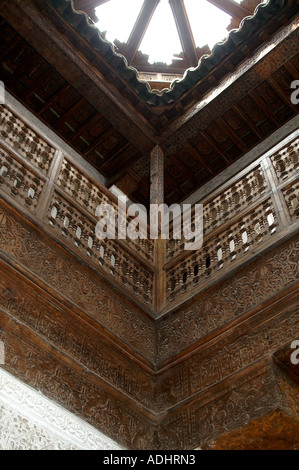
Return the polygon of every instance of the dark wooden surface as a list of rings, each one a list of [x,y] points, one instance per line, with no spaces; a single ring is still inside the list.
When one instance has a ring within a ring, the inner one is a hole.
[[[83,217],[82,229],[87,230],[87,222],[94,222],[90,212],[99,194],[115,202],[107,189],[76,167],[76,162],[51,145],[46,136],[39,136],[20,117],[10,116],[1,132],[1,159],[9,168],[8,176],[0,165],[0,339],[5,345],[5,369],[65,407],[129,449],[260,448],[293,448],[298,446],[298,371],[290,363],[290,343],[299,336],[298,308],[299,258],[298,215],[292,204],[298,196],[298,152],[289,150],[287,164],[278,156],[266,177],[276,188],[269,200],[269,193],[251,193],[250,209],[260,197],[261,211],[274,204],[276,230],[252,258],[246,258],[202,290],[197,287],[179,296],[177,304],[168,304],[165,288],[167,268],[181,269],[191,258],[182,253],[166,262],[166,243],[159,239],[152,253],[147,245],[138,247],[126,242],[105,246],[105,262],[99,263],[98,249],[88,250],[88,233],[78,241],[72,234]],[[159,111],[150,109],[90,48],[82,39],[55,15],[47,19],[48,9],[38,11],[36,2],[13,2],[1,2],[1,76],[9,91],[91,163],[135,200],[147,204],[150,199],[150,154],[166,167],[164,182],[152,166],[152,197],[159,202],[164,188],[167,203],[182,200],[284,124],[298,112],[289,99],[289,83],[298,77],[298,37],[295,30],[256,65],[252,63],[247,71],[223,93],[197,110],[199,98],[219,82],[216,72],[179,102]],[[230,223],[241,220],[233,202]],[[62,212],[57,219],[51,213],[57,203]],[[119,250],[116,268],[110,262]],[[74,217],[68,230],[65,216]],[[241,60],[251,57],[249,46]],[[28,188],[35,190],[33,201],[28,195]],[[235,70],[235,65],[227,63],[227,71]],[[120,285],[120,271],[127,284]],[[75,187],[79,180],[82,185],[81,193]],[[92,197],[84,199],[88,189]],[[185,283],[182,275],[178,286]]]

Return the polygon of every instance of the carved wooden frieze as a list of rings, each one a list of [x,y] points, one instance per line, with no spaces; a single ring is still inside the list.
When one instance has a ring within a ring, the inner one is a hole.
[[[241,376],[232,384],[223,383],[211,392],[202,396],[192,403],[181,407],[165,419],[161,425],[160,432],[161,440],[160,449],[177,449],[182,448],[191,449],[201,446],[215,437],[231,430],[240,428],[250,420],[262,416],[271,410],[279,403],[276,391],[274,374],[268,364],[264,362],[259,364],[259,372],[257,366],[255,370],[248,371],[246,378]]]
[[[158,405],[162,411],[195,395],[216,383],[239,372],[259,360],[272,354],[283,344],[287,342],[291,343],[293,339],[299,337],[299,316],[298,297],[285,311],[284,301],[280,307],[283,311],[278,313],[277,309],[268,308],[268,311],[258,315],[245,325],[243,324],[236,328],[228,335],[223,334],[221,341],[214,340],[193,353],[191,357],[172,367],[159,377]]]
[[[125,447],[135,449],[190,449],[207,444],[218,436],[235,430],[279,407],[290,414],[295,400],[293,390],[283,384],[273,369],[272,354],[298,335],[299,238],[298,233],[298,142],[294,139],[271,156],[265,155],[207,198],[204,210],[206,240],[201,251],[186,253],[181,243],[144,240],[95,240],[96,206],[102,202],[116,207],[116,199],[68,155],[49,143],[7,108],[2,107],[0,126],[0,339],[5,347],[5,369],[106,433]],[[160,317],[155,317],[157,303]]]
[[[83,267],[73,258],[53,244],[50,244],[45,236],[8,211],[8,208],[0,207],[0,249],[12,260],[20,265],[23,272],[33,275],[38,282],[42,281],[50,291],[54,291],[62,299],[67,302],[78,311],[83,311],[89,318],[109,331],[150,361],[154,357],[154,324],[134,307],[102,283],[95,274]]]
[[[35,337],[20,323],[7,316],[1,320],[4,332],[2,336],[6,346],[6,369],[25,383],[38,390],[42,390],[47,397],[56,401],[62,406],[85,420],[98,429],[104,430],[105,434],[127,448],[151,448],[151,436],[152,430],[148,419],[128,405],[128,400],[122,401],[113,391],[102,384],[90,374],[86,373],[82,367],[74,362],[62,360],[48,343],[41,340],[38,344]]]
[[[299,241],[298,236],[292,240],[280,246],[264,256],[262,262],[258,260],[235,273],[233,277],[208,290],[188,304],[179,309],[160,321],[158,331],[158,355],[161,363],[217,329],[222,327],[250,312],[281,293],[286,289],[295,285],[299,278],[299,268],[298,264],[299,254]]]
[[[52,346],[59,349],[63,355],[68,355],[81,364],[87,374],[90,370],[102,379],[141,403],[147,408],[155,408],[153,383],[152,376],[124,355],[123,350],[118,348],[116,344],[111,347],[104,334],[94,330],[86,321],[77,317],[63,305],[53,301],[53,297],[47,296],[34,285],[17,276],[15,272],[6,265],[0,261],[1,278],[0,283],[0,311],[9,313],[17,322],[21,322],[28,326]]]

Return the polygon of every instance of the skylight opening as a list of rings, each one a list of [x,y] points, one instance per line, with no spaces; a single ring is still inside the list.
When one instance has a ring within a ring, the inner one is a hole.
[[[96,13],[99,20],[96,25],[101,32],[104,33],[107,40],[113,43],[116,39],[122,42],[127,42],[142,7],[144,0],[111,0],[96,8]]]
[[[223,41],[228,35],[227,27],[230,23],[232,17],[207,1],[205,0],[184,0],[186,10],[188,15],[196,46],[201,47],[208,45],[211,50],[217,42]]]
[[[179,54],[182,50],[181,42],[180,41],[171,8],[168,0],[161,0],[155,12],[139,48],[143,53],[149,55],[148,63],[152,64],[156,62],[160,62],[168,64],[171,64],[175,54]]]
[[[173,59],[178,60],[177,56],[182,52],[182,48],[169,1],[170,0],[160,0],[140,45],[139,50],[143,53],[149,56],[149,63],[163,62],[170,65]],[[207,45],[212,49],[217,42],[222,41],[228,36],[227,26],[230,24],[231,16],[227,14],[206,0],[184,0],[186,10],[188,15],[196,46],[200,48]],[[117,40],[123,43],[127,43],[135,23],[141,10],[144,0],[110,0],[96,8],[96,13],[99,20],[97,26],[102,33],[106,32],[106,39],[113,43]],[[242,0],[234,0],[238,3]]]

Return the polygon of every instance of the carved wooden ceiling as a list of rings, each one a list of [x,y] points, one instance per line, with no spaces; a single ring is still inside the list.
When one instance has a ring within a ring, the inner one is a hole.
[[[149,154],[155,144],[159,142],[165,154],[165,202],[169,204],[183,201],[195,191],[247,152],[297,113],[297,107],[290,102],[290,83],[298,77],[299,55],[296,51],[296,37],[290,47],[277,47],[272,59],[266,58],[255,65],[251,62],[251,70],[234,80],[228,90],[211,99],[208,95],[243,63],[250,61],[256,51],[272,38],[297,12],[296,0],[289,0],[285,6],[274,1],[270,2],[271,12],[262,9],[241,27],[237,43],[224,53],[225,46],[220,46],[212,55],[172,88],[157,95],[145,83],[139,82],[135,72],[129,66],[124,70],[131,78],[126,77],[119,65],[119,58],[104,41],[107,53],[99,54],[94,32],[85,15],[72,11],[69,1],[50,1],[28,0],[20,5],[16,2],[2,2],[0,68],[1,78],[10,92],[14,95],[106,177],[108,187],[116,185],[132,200],[147,205],[149,201]],[[125,50],[133,62],[140,41],[140,34],[150,18],[149,3],[145,2],[143,23],[134,26],[140,32],[135,42],[129,40]],[[182,2],[171,2],[181,35],[190,40],[181,17]],[[74,5],[90,14],[93,8],[101,2],[76,1]],[[227,10],[235,3],[230,0],[212,2]],[[235,17],[240,19],[243,6],[237,6]],[[213,64],[203,73],[209,59]],[[187,63],[190,52],[184,51]],[[237,36],[230,36],[231,43]]]

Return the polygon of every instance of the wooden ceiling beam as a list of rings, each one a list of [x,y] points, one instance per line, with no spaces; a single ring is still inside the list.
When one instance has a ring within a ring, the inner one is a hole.
[[[132,30],[126,46],[125,50],[123,54],[126,58],[129,64],[131,64],[140,45],[147,29],[151,19],[158,5],[160,0],[145,0],[142,7],[138,17]]]
[[[89,128],[93,126],[100,118],[100,116],[98,112],[86,120],[74,133],[70,140],[71,144],[72,143],[79,137]]]
[[[223,152],[214,141],[207,133],[206,131],[202,130],[200,135],[203,137],[203,138],[214,151],[227,163],[225,164],[230,164],[231,162],[227,155],[226,156]]]
[[[179,36],[183,51],[189,67],[193,66],[197,66],[199,58],[198,58],[195,41],[193,35],[186,10],[183,0],[168,0],[171,7],[177,28]]]
[[[42,107],[39,109],[39,113],[41,114],[47,111],[53,104],[57,100],[65,94],[71,86],[70,87],[69,83],[65,83],[65,84],[61,86],[61,88],[54,93],[49,99],[48,101],[44,103]]]
[[[227,123],[223,118],[218,118],[216,122],[222,129],[225,133],[225,134],[229,136],[231,140],[235,143],[240,150],[244,152],[248,150],[247,146],[246,145],[242,140],[242,139],[238,137],[238,136]]]
[[[200,162],[202,166],[203,167],[207,170],[213,175],[214,175],[214,171],[213,169],[205,159],[205,158],[201,156],[197,150],[191,143],[187,143],[187,144],[185,147],[186,149],[194,159]]]
[[[90,146],[84,154],[86,156],[90,155],[93,151],[94,152],[97,148],[103,141],[111,136],[111,134],[116,130],[112,127],[106,130],[97,138],[95,140]]]
[[[270,121],[273,125],[274,124],[276,128],[278,125],[278,121],[273,114],[269,109],[265,102],[264,102],[255,90],[251,90],[248,94],[250,97],[255,103],[262,111],[265,115]]]
[[[297,69],[293,66],[291,62],[289,61],[284,64],[284,67],[292,76],[294,80],[298,77],[298,73]]]
[[[208,0],[209,2],[229,15],[235,18],[237,18],[241,20],[245,17],[247,16],[251,16],[254,12],[236,3],[235,1],[231,0]]]
[[[143,115],[132,108],[127,102],[128,98],[118,90],[114,82],[107,82],[84,57],[79,54],[71,42],[67,38],[67,31],[72,27],[64,22],[59,13],[51,3],[40,0],[34,0],[34,2],[20,2],[16,0],[12,0],[4,5],[0,1],[0,14],[9,23],[11,27],[16,29],[21,36],[26,37],[26,41],[52,66],[58,71],[61,77],[67,82],[66,86],[73,88],[80,95],[84,98],[102,115],[106,122],[110,123],[121,135],[125,135],[135,148],[143,154],[148,154],[156,141],[156,132]],[[94,48],[85,42],[78,32],[72,30],[72,34],[76,37],[80,44],[84,43],[86,48],[105,62],[101,55],[96,53]],[[40,111],[48,108],[48,103],[43,103],[36,111],[42,118],[46,117]],[[50,23],[45,19],[49,15],[52,19]],[[56,97],[52,96],[55,103]],[[48,101],[52,103],[50,96]]]
[[[75,104],[64,113],[58,119],[54,124],[54,128],[58,128],[64,124],[71,115],[72,115],[85,104],[86,104],[86,100],[84,98],[80,98]]]

